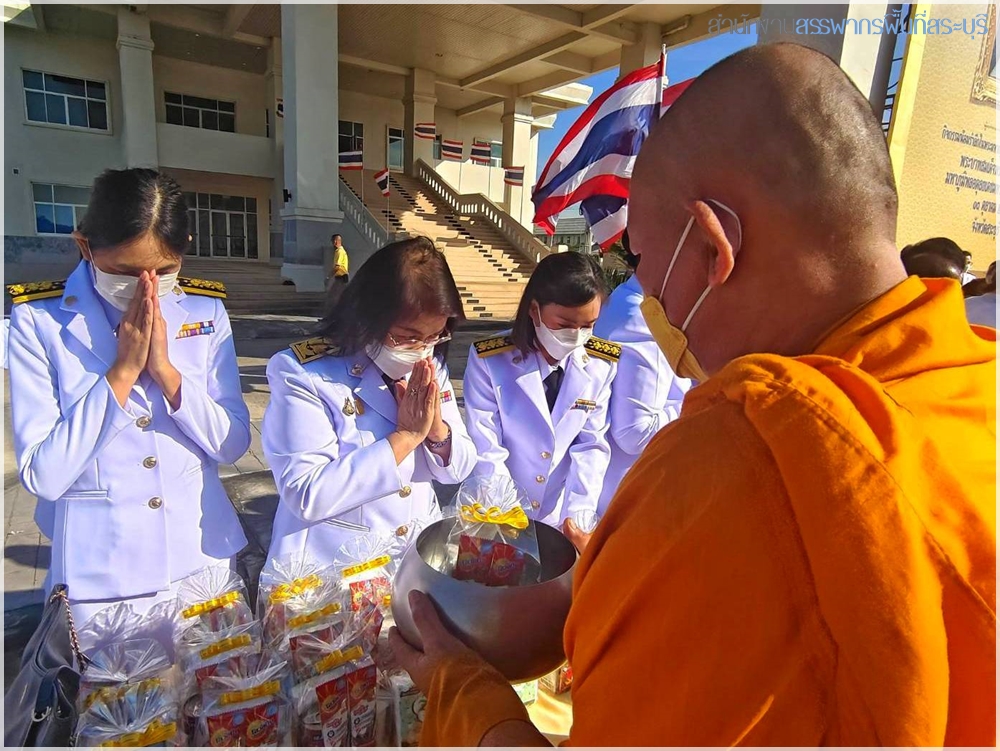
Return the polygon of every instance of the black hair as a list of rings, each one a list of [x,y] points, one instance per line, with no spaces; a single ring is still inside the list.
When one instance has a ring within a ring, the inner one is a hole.
[[[901,260],[908,275],[913,275],[925,278],[950,278],[959,279],[968,266],[968,255],[957,243],[946,237],[932,238],[904,247],[900,254]]]
[[[624,260],[631,270],[635,271],[639,265],[640,257],[632,253],[627,228],[623,233],[620,239],[620,242],[624,251]]]
[[[342,241],[342,235],[338,233],[333,233],[330,238],[332,242],[335,238],[341,238]]]
[[[321,322],[319,333],[324,336],[345,355],[357,354],[371,344],[381,345],[392,326],[407,317],[428,313],[447,316],[446,330],[449,334],[465,317],[460,294],[444,255],[429,238],[421,236],[391,243],[377,251],[363,263],[345,287],[331,289],[332,306]],[[434,352],[442,357],[446,355],[447,343],[439,345]]]
[[[106,170],[94,182],[86,212],[78,228],[80,233],[88,242],[91,251],[96,252],[133,241],[150,233],[172,254],[182,256],[190,245],[190,232],[187,205],[180,187],[173,179],[152,169],[132,168],[123,170]]]
[[[536,301],[539,307],[552,303],[567,307],[579,307],[587,304],[596,297],[606,297],[608,290],[601,267],[595,258],[588,254],[569,251],[550,255],[541,260],[531,276],[523,292],[517,311],[512,333],[512,338],[516,347],[525,355],[538,349],[534,323],[530,315],[531,303]]]

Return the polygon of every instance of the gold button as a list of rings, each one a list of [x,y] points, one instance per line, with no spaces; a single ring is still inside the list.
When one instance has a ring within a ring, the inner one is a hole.
[[[407,485],[402,488],[399,492],[399,497],[405,498],[410,495],[412,491],[411,487]]]
[[[151,423],[151,418],[147,416],[142,416],[136,420],[136,426],[142,429],[148,427]]]
[[[162,505],[162,499],[158,497],[154,497],[149,500],[147,504],[149,508],[154,509],[159,509]]]
[[[396,536],[402,537],[406,535],[408,531],[408,526],[404,525],[398,527],[395,532]]]
[[[542,451],[544,452],[541,452],[541,458],[546,460],[551,458],[551,453],[546,451]]]
[[[531,504],[532,509],[537,510],[540,508],[540,503],[536,500],[537,501],[532,501]]]
[[[143,466],[148,469],[156,468],[157,463],[157,459],[152,456],[148,456],[143,461]]]
[[[537,483],[543,483],[545,482],[545,478],[543,475],[539,475],[535,477]]]

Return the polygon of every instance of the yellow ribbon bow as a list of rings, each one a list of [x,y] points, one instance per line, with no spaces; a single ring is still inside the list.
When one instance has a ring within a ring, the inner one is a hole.
[[[289,583],[280,585],[273,590],[269,597],[269,603],[273,604],[286,601],[310,589],[319,587],[323,582],[317,574],[312,574],[305,577],[296,579]]]
[[[134,732],[123,735],[101,744],[101,747],[146,747],[163,743],[172,739],[177,733],[177,723],[164,723],[159,720],[154,720],[142,731]]]
[[[504,511],[497,506],[485,507],[481,504],[477,503],[472,505],[465,505],[460,508],[460,516],[463,521],[470,523],[484,523],[509,526],[515,529],[522,530],[528,528],[529,520],[523,509],[519,505]]]
[[[222,694],[219,700],[221,706],[225,706],[235,704],[239,704],[256,698],[272,696],[278,694],[280,690],[280,683],[276,680],[272,680],[254,687],[238,691],[229,692]]]

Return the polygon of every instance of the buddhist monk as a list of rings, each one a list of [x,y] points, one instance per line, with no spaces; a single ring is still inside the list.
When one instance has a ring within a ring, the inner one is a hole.
[[[681,417],[660,432],[627,476],[579,561],[563,644],[574,673],[571,745],[976,745],[995,744],[995,330],[967,326],[959,283],[905,276],[895,241],[897,197],[885,139],[867,100],[829,58],[801,46],[778,44],[753,47],[724,60],[700,76],[653,129],[634,166],[628,228],[645,293],[644,314],[675,372],[701,382],[686,396]],[[398,659],[428,696],[422,742],[429,745],[539,745],[546,743],[501,675],[446,631],[431,600],[415,594],[410,598],[423,643],[422,652],[391,636]]]

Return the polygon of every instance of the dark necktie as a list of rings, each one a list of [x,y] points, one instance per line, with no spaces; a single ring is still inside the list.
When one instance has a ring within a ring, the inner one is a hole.
[[[553,411],[563,378],[564,372],[562,366],[557,366],[543,381],[544,389],[547,403],[550,413]]]

